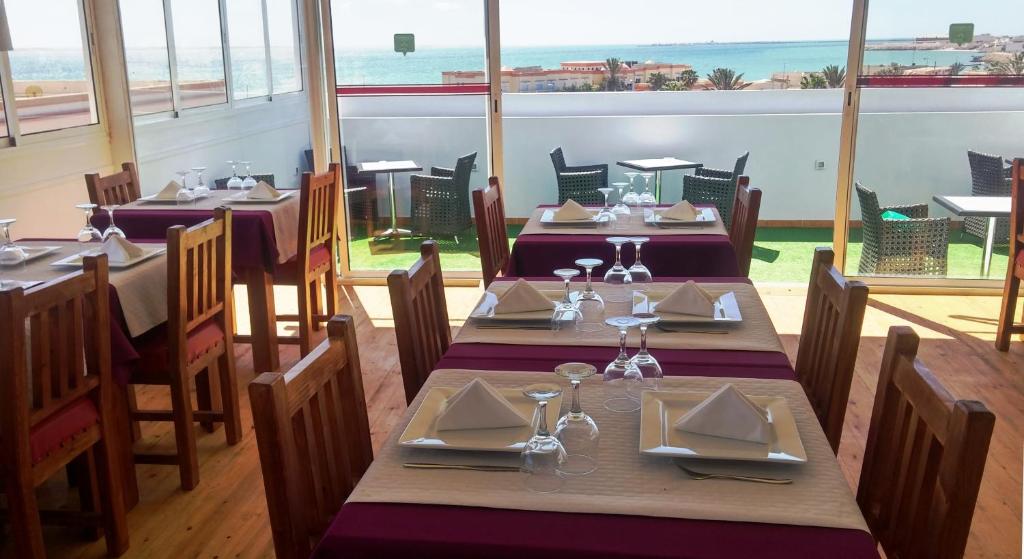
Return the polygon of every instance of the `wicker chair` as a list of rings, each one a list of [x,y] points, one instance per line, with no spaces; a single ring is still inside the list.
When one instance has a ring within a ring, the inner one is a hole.
[[[735,180],[739,177],[744,174],[745,166],[749,155],[749,151],[738,157],[732,171],[701,167],[695,169],[695,175],[699,177],[703,177],[727,179]]]
[[[947,271],[950,218],[928,218],[928,204],[880,207],[875,192],[857,183],[856,188],[861,207],[863,227],[863,249],[859,266],[859,275],[866,275],[946,276]],[[881,213],[891,210],[907,216],[908,220],[883,219]]]
[[[1005,170],[1002,157],[972,151],[968,151],[968,156],[971,173],[972,187],[972,196],[1010,196],[1011,188],[1011,182]],[[963,227],[965,233],[982,239],[986,237],[989,218],[981,217],[965,217]],[[1004,244],[1008,243],[1009,222],[1008,218],[998,218],[996,222],[996,228],[993,236],[995,244]]]
[[[737,180],[733,178],[718,178],[690,175],[684,175],[682,198],[694,204],[714,204],[722,218],[725,227],[728,231],[731,226],[734,203],[737,191]]]
[[[563,204],[570,198],[581,204],[598,204],[603,203],[605,197],[597,190],[608,186],[608,166],[604,164],[579,166],[567,166],[562,150],[559,146],[549,153],[555,170],[558,187],[558,203]]]
[[[345,204],[351,227],[362,223],[366,236],[372,236],[375,232],[375,225],[379,218],[378,203],[378,194],[376,182],[376,175],[372,173],[360,173],[356,165],[350,165],[345,146],[343,146],[343,163],[345,167],[345,182],[344,187]]]
[[[275,179],[273,174],[253,174],[252,176],[257,182],[262,181],[275,188]],[[227,183],[230,178],[231,177],[219,178],[214,180],[214,190],[227,190]],[[244,178],[244,175],[238,175],[243,178]]]
[[[432,237],[437,235],[456,236],[472,226],[469,186],[470,176],[477,153],[475,152],[459,158],[454,169],[432,167],[430,175],[412,175],[410,179],[413,229],[416,233]]]

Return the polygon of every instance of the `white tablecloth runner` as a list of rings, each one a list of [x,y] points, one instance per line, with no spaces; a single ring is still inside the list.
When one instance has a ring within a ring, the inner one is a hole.
[[[541,381],[565,383],[551,373],[498,372],[439,370],[431,375],[403,419],[394,429],[348,501],[432,504],[577,513],[598,513],[815,526],[868,530],[836,459],[799,384],[793,381],[694,377],[668,377],[662,382],[665,390],[711,392],[729,381],[748,394],[785,397],[793,413],[809,462],[799,465],[768,464],[740,466],[718,462],[689,462],[697,470],[793,478],[791,485],[774,485],[726,480],[691,480],[667,458],[639,455],[639,413],[619,414],[606,411],[601,404],[606,397],[600,376],[586,380],[581,390],[583,408],[595,419],[601,433],[598,470],[589,475],[569,477],[559,493],[540,494],[529,491],[523,485],[525,474],[440,470],[415,470],[401,467],[404,462],[433,462],[518,465],[518,454],[411,449],[397,446],[397,440],[428,390],[434,386],[458,388],[479,375],[497,387],[517,387]]]
[[[554,208],[537,208],[532,213],[519,235],[543,234],[564,235],[589,235],[605,237],[614,236],[659,236],[682,235],[728,235],[717,209],[713,209],[717,220],[713,224],[702,226],[663,228],[645,224],[642,210],[635,208],[630,216],[619,216],[619,220],[628,220],[628,227],[620,229],[615,225],[610,226],[590,227],[546,226],[540,223],[540,219],[545,209]]]

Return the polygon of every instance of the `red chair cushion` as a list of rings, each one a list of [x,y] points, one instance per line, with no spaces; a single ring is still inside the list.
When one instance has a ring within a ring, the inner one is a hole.
[[[276,264],[274,272],[274,284],[294,285],[298,283],[298,267],[297,256],[284,263]],[[310,251],[310,255],[309,270],[311,271],[330,262],[331,255],[327,248],[321,245],[314,248]]]
[[[99,422],[99,414],[92,400],[87,397],[82,397],[53,415],[38,424],[30,430],[30,447],[32,463],[37,464],[91,427]]]
[[[167,371],[170,360],[168,339],[166,324],[153,329],[136,339],[136,350],[140,357],[137,368],[149,372]],[[208,320],[190,333],[187,338],[187,350],[186,354],[188,363],[198,359],[220,341],[224,339],[224,333],[215,320]]]

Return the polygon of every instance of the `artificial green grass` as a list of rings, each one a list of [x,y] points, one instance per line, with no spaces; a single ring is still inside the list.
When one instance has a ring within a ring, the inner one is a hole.
[[[750,276],[754,281],[807,283],[815,247],[832,245],[832,228],[767,228],[761,227],[757,233],[751,266]],[[948,273],[949,278],[979,278],[983,246],[979,239],[953,231],[950,238]],[[371,255],[367,238],[354,238],[349,246],[352,270],[389,270],[410,267],[419,256],[414,248],[400,253]],[[446,271],[478,271],[480,267],[476,236],[470,233],[457,239],[439,239],[442,256],[442,265]],[[862,248],[860,230],[853,228],[848,249],[848,270],[850,275],[855,275]],[[1006,246],[997,246],[992,259],[991,278],[1003,279],[1008,261]],[[522,229],[522,225],[509,225],[510,244]]]

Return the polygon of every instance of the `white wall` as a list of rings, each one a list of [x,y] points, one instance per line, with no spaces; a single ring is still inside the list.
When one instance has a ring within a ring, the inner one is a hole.
[[[547,152],[562,145],[570,164],[608,163],[614,179],[624,170],[614,164],[621,159],[673,156],[700,161],[711,167],[731,168],[736,156],[749,149],[751,154],[747,169],[753,184],[765,190],[761,219],[831,219],[833,215],[842,97],[841,90],[790,91],[504,94],[504,155],[508,216],[525,217],[536,204],[556,201],[555,179]],[[969,193],[970,181],[965,151],[970,148],[1008,156],[1024,154],[1024,89],[867,90],[863,93],[856,178],[877,188],[883,203],[930,201],[932,194]],[[486,179],[484,106],[482,97],[350,97],[339,100],[343,137],[351,162],[384,159],[414,159],[423,166],[451,166],[457,157],[474,150],[480,153],[472,185],[483,185]],[[676,171],[665,174],[666,199],[679,199],[683,173]],[[400,214],[408,213],[408,174],[397,177]],[[825,170],[814,170],[815,160],[825,161]],[[853,202],[854,217],[859,216],[859,203]]]

